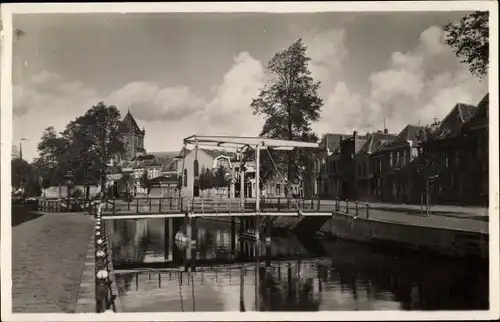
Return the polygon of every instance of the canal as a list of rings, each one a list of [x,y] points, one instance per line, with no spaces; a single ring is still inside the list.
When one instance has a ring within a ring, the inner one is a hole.
[[[110,222],[113,261],[116,272],[116,281],[123,311],[134,312],[249,311],[253,310],[268,311],[371,310],[485,310],[489,309],[488,262],[477,259],[463,259],[406,250],[389,250],[371,245],[321,238],[315,238],[304,241],[292,235],[271,238],[270,243],[259,248],[252,243],[236,240],[236,247],[231,247],[230,224],[229,219],[216,220],[198,219],[196,226],[196,244],[190,247],[178,242],[170,242],[168,229],[164,219],[149,219],[145,220],[115,220]],[[184,270],[190,258],[196,258],[195,272],[188,272]]]

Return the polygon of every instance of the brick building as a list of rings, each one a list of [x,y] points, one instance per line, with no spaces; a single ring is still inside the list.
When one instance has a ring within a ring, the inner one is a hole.
[[[441,122],[437,128],[427,135],[423,148],[429,163],[427,175],[437,175],[436,183],[430,184],[430,190],[431,204],[463,203],[462,199],[464,186],[468,185],[468,180],[473,171],[467,168],[469,166],[461,164],[467,159],[464,159],[464,151],[469,150],[468,146],[477,145],[476,141],[469,140],[468,145],[464,139],[464,125],[468,123],[473,117],[477,109],[476,106],[458,103],[453,108]]]
[[[472,118],[464,124],[462,131],[462,137],[463,143],[461,153],[462,162],[458,165],[460,173],[464,174],[462,181],[468,183],[461,186],[461,195],[460,200],[468,204],[483,205],[487,206],[489,203],[489,113],[489,96],[487,93],[484,98],[479,102],[476,112]]]
[[[358,189],[356,155],[366,143],[370,135],[359,135],[357,131],[354,131],[352,136],[348,137],[340,142],[339,171],[340,169],[340,186],[339,197],[342,199],[354,200],[358,198]]]
[[[315,152],[313,174],[309,186],[304,189],[307,197],[318,196],[318,195],[322,198],[332,199],[338,196],[340,187],[339,167],[340,151],[340,142],[345,139],[346,139],[351,135],[328,133],[323,135],[319,147]]]
[[[396,134],[389,134],[387,130],[383,131],[378,131],[367,135],[367,140],[355,156],[356,170],[356,174],[355,176],[357,183],[356,187],[357,191],[357,199],[364,200],[376,200],[376,181],[374,177],[374,167],[373,162],[374,158],[372,156],[382,147],[396,139]]]
[[[414,167],[410,165],[418,156],[418,151],[419,138],[426,128],[423,126],[418,126],[409,124],[394,138],[379,147],[372,155],[372,164],[374,191],[375,200],[387,202],[410,202],[413,198],[415,185],[414,178]]]

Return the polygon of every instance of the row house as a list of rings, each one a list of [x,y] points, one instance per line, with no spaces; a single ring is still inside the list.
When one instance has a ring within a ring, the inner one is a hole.
[[[475,114],[469,121],[465,123],[462,131],[463,143],[461,154],[462,160],[468,160],[460,162],[459,167],[459,172],[469,174],[462,180],[468,183],[461,186],[461,199],[468,204],[472,204],[488,206],[489,202],[489,95],[487,94],[479,103]]]
[[[354,131],[352,136],[345,139],[340,142],[340,154],[339,159],[340,177],[340,186],[339,197],[342,199],[348,199],[353,200],[358,198],[358,192],[357,169],[356,156],[361,149],[365,144],[369,138],[369,134],[365,135],[359,135],[357,131]]]
[[[488,196],[488,165],[488,119],[489,99],[487,94],[477,106],[458,103],[443,120],[437,129],[430,134],[425,143],[424,149],[430,162],[430,172],[437,175],[437,181],[430,186],[431,203],[450,203],[487,204]]]
[[[394,134],[389,134],[386,128],[384,131],[378,131],[374,133],[367,134],[367,140],[360,150],[355,156],[356,170],[356,180],[357,184],[356,188],[357,192],[357,199],[368,200],[375,200],[377,193],[377,182],[374,177],[375,169],[374,160],[379,161],[373,157],[378,152],[380,148],[390,143],[398,137]]]
[[[323,135],[319,145],[319,148],[313,151],[314,157],[313,176],[311,176],[309,184],[305,184],[304,191],[305,196],[309,197],[316,196],[329,199],[335,198],[338,194],[340,178],[339,177],[339,167],[340,145],[341,141],[348,138],[351,135],[343,134],[328,133]]]
[[[371,165],[372,167],[373,199],[381,201],[398,202],[408,202],[412,199],[414,186],[413,175],[413,167],[409,166],[418,157],[419,145],[422,136],[425,132],[425,127],[409,124],[396,136],[391,140],[384,143],[372,154]]]
[[[423,151],[428,162],[427,171],[424,176],[435,175],[439,176],[435,182],[429,182],[429,192],[432,203],[453,203],[460,202],[460,197],[462,194],[464,182],[464,173],[460,171],[461,155],[463,148],[463,140],[462,131],[464,126],[474,115],[476,111],[476,106],[458,103],[440,123],[436,130],[433,130],[426,139]]]

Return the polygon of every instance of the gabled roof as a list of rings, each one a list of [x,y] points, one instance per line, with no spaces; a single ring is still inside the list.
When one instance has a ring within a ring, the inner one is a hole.
[[[162,151],[158,152],[149,152],[148,154],[156,156],[154,157],[159,157],[163,158],[165,157],[170,158],[174,158],[181,152],[179,151]]]
[[[488,114],[489,106],[489,93],[484,96],[482,100],[478,103],[476,112],[472,118],[467,122],[467,127],[475,127],[479,126],[488,125],[489,123],[489,118]]]
[[[421,137],[422,133],[425,133],[425,126],[420,126],[416,125],[408,124],[400,133],[391,140],[385,137],[385,144],[381,145],[376,151],[383,151],[388,150],[394,147],[406,144],[409,141],[416,145],[419,141],[419,137]]]
[[[185,147],[183,147],[183,149],[174,157],[177,158],[182,158],[186,155],[190,153],[192,150],[189,149]]]
[[[201,150],[210,156],[215,159],[216,158],[220,156],[226,156],[232,159],[236,157],[236,153],[223,150],[219,150],[203,149],[199,149]]]
[[[122,121],[122,125],[123,123],[128,129],[132,129],[135,132],[142,132],[134,118],[131,114],[129,110]]]
[[[381,133],[376,132],[368,135],[368,139],[360,149],[359,152],[362,153],[372,154],[380,148],[385,144],[392,142],[397,137],[395,134]]]
[[[434,140],[440,140],[447,139],[455,137],[460,134],[463,126],[466,123],[472,118],[477,110],[476,106],[461,103],[457,103],[454,107],[442,121],[437,129],[431,134],[430,138]]]

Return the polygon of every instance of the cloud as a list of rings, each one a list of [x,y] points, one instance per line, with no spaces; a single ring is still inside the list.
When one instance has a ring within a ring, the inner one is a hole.
[[[257,136],[262,128],[263,122],[259,116],[254,116],[250,106],[252,99],[256,97],[260,88],[264,85],[264,68],[261,62],[253,58],[246,52],[242,52],[234,58],[233,66],[224,76],[222,82],[216,90],[216,95],[208,104],[205,118],[209,124],[216,125],[210,130],[219,134],[225,134],[238,135],[243,132],[252,133]]]
[[[327,88],[333,83],[340,78],[343,70],[342,65],[348,54],[347,48],[345,44],[345,29],[330,29],[323,32],[316,33],[314,30],[304,35],[304,43],[308,46],[307,55],[311,58],[310,65],[311,72],[314,79],[320,81],[324,84],[323,88]]]
[[[158,84],[151,82],[133,82],[125,85],[124,87],[113,92],[106,98],[105,102],[113,105],[118,106],[122,109],[126,108],[130,109],[133,115],[138,118],[147,122],[162,121],[179,121],[186,117],[194,117],[198,112],[202,112],[205,106],[204,100],[192,92],[189,87],[181,86],[164,88],[160,88]]]
[[[314,129],[320,134],[331,132],[340,133],[351,133],[358,125],[358,120],[362,110],[362,106],[363,102],[361,97],[357,94],[351,91],[344,82],[338,82],[329,96],[324,100],[324,104],[320,121],[314,125]]]
[[[33,76],[28,82],[14,88],[14,141],[23,137],[28,138],[25,154],[28,158],[35,157],[36,144],[47,126],[53,126],[58,130],[63,130],[67,123],[84,112],[94,104],[101,100],[108,104],[117,106],[123,115],[129,108],[140,126],[145,126],[147,134],[145,141],[146,146],[150,151],[173,150],[178,149],[182,143],[182,138],[191,134],[222,135],[258,135],[263,123],[261,118],[253,115],[250,105],[251,101],[258,93],[263,84],[264,68],[261,62],[255,59],[246,51],[235,56],[233,65],[223,77],[220,84],[214,87],[213,97],[204,98],[193,92],[191,88],[185,86],[163,87],[153,82],[132,82],[105,95],[98,95],[96,91],[79,82],[74,82],[52,72],[44,71]]]
[[[369,76],[370,88],[369,93],[365,97],[356,94],[344,84],[337,86],[326,102],[324,107],[336,112],[325,111],[322,122],[338,126],[338,128],[332,126],[329,132],[334,132],[338,129],[348,130],[351,126],[361,131],[369,131],[381,128],[384,118],[390,131],[397,133],[407,124],[428,124],[435,118],[441,119],[459,102],[471,104],[476,104],[488,90],[487,82],[481,82],[470,74],[466,66],[460,63],[450,48],[445,44],[443,31],[438,27],[432,26],[421,33],[418,44],[411,50],[407,52],[395,52],[390,55],[389,65],[386,69],[374,72]],[[336,121],[330,118],[345,118],[347,113],[346,126],[337,125]],[[343,112],[344,107],[348,112]]]

